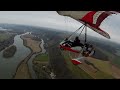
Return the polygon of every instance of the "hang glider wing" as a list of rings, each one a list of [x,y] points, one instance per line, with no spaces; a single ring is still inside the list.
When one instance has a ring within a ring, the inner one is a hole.
[[[120,12],[118,11],[57,11],[57,12],[59,15],[68,16],[82,23],[82,24],[86,24],[85,25],[93,30],[103,36],[109,39],[110,39],[110,38],[109,34],[105,31],[99,28],[101,24],[103,21],[104,20],[109,16],[112,14],[116,14]]]

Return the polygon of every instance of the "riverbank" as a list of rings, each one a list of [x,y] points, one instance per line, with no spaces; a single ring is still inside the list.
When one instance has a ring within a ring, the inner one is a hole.
[[[20,62],[16,70],[16,72],[14,76],[12,77],[15,79],[32,79],[31,75],[29,71],[28,64],[27,63],[29,59],[30,59],[33,54],[32,51],[25,59]]]
[[[17,49],[17,50],[14,56],[10,58],[4,58],[3,55],[3,51],[4,51],[3,49],[0,53],[0,70],[1,74],[0,72],[0,78],[3,79],[9,79],[13,78],[13,76],[15,73],[17,67],[19,63],[23,60],[24,60],[25,57],[26,59],[26,55],[27,57],[30,53],[31,52],[29,48],[27,48],[23,45],[23,41],[20,37],[20,35],[16,35],[14,38],[14,43],[11,45],[15,45]]]
[[[40,46],[41,42],[36,41],[31,39],[32,38],[27,38],[22,35],[22,36],[19,37],[23,40],[23,45],[30,49],[31,51],[31,53],[23,60],[21,62],[18,66],[16,70],[16,72],[14,76],[12,77],[15,79],[32,79],[29,69],[28,65],[28,61],[32,56],[33,55],[42,51],[41,47]]]
[[[32,39],[34,37],[27,37],[27,34],[26,36],[24,35],[20,36],[20,37],[23,41],[24,46],[28,47],[31,51],[31,52],[36,53],[38,53],[42,51],[41,46],[40,48],[41,41],[37,41]]]

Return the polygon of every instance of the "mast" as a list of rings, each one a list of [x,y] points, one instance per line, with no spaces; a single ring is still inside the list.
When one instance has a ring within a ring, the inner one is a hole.
[[[87,27],[85,22],[85,44],[87,40]]]

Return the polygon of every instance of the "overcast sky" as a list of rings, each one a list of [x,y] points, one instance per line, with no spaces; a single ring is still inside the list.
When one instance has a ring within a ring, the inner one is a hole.
[[[0,11],[0,23],[7,23],[18,24],[33,25],[37,26],[48,27],[57,29],[66,30],[74,30],[74,31],[81,26],[81,24],[73,19],[71,19],[71,18],[58,15],[55,11]],[[111,40],[114,41],[120,42],[120,14],[116,15],[109,16],[107,19],[106,18],[100,27],[102,29],[109,33],[111,37]],[[105,39],[104,37],[89,29],[88,32],[91,36],[95,36]]]

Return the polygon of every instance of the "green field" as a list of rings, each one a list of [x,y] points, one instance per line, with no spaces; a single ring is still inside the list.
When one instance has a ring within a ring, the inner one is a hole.
[[[47,63],[49,59],[47,54],[40,54],[38,55],[34,58],[34,62],[35,61],[39,63],[33,65],[33,68],[36,74],[38,79],[50,79],[49,73],[51,72],[47,65]],[[45,66],[44,68],[42,67]]]
[[[101,70],[99,71],[98,71],[95,73],[89,71],[89,75],[88,73],[84,71],[80,68],[77,66],[73,65],[71,61],[70,62],[69,54],[68,56],[67,52],[63,52],[64,54],[63,53],[64,56],[68,67],[73,73],[74,74],[79,78],[80,77],[83,79],[92,79],[92,77],[96,78],[97,79],[113,79],[114,77],[109,73],[111,72],[110,69],[109,63],[99,60],[91,60],[92,63],[99,69]]]
[[[8,39],[12,36],[11,34],[1,33],[0,34],[0,42],[4,41]]]
[[[120,56],[117,56],[107,51],[103,50],[102,50],[99,48],[98,47],[99,50],[110,58],[111,63],[116,65],[118,65],[116,66],[120,68]]]
[[[65,54],[63,54],[67,64],[67,67],[72,71],[74,75],[78,77],[80,79],[92,79],[92,77],[84,71],[77,66],[73,65],[73,64],[70,60],[69,56],[66,52],[62,52]]]
[[[47,62],[48,62],[49,59],[47,54],[40,54],[36,56],[34,60],[36,61]]]
[[[111,63],[117,65],[118,68],[120,68],[120,57],[118,56],[117,56],[113,59],[115,60],[110,61],[113,62]]]
[[[111,65],[109,61],[104,61],[92,58],[88,60],[90,61],[89,62],[93,63],[95,66],[96,67],[100,70],[96,72],[94,76],[99,79],[113,79],[114,77],[112,75]],[[91,73],[91,75],[92,75],[92,74]]]
[[[98,71],[95,75],[96,78],[99,79],[114,79],[114,77],[108,74],[101,71]]]

